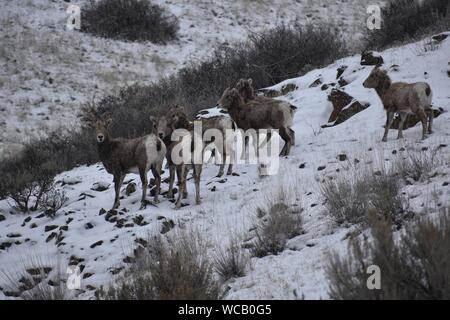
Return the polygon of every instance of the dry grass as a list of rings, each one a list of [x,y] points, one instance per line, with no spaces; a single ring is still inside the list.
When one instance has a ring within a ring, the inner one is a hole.
[[[160,236],[150,239],[148,247],[141,252],[132,266],[125,276],[107,290],[101,290],[97,292],[97,299],[126,300],[152,300],[156,299],[169,300],[177,300],[184,299],[190,300],[207,299],[218,299],[218,286],[213,276],[213,267],[206,255],[205,245],[197,232],[181,232],[174,235],[166,241]]]
[[[450,299],[450,212],[448,208],[440,212],[440,218],[433,222],[430,218],[420,220],[407,228],[398,241],[395,241],[392,225],[388,220],[379,219],[380,215],[375,212],[371,213],[370,225],[374,241],[353,239],[347,257],[341,257],[336,254],[330,257],[327,273],[330,281],[330,298],[335,299],[371,299],[379,300],[416,299],[421,300]],[[368,290],[367,285],[367,269],[369,265],[377,265],[381,271],[381,290]]]

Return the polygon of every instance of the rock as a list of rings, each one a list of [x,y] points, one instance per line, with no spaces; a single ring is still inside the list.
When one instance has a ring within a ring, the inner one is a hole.
[[[85,261],[85,259],[76,257],[77,256],[72,255],[69,259],[69,265],[78,265],[80,263]]]
[[[92,273],[86,272],[88,273],[84,273],[83,278],[84,279],[86,279],[92,276],[94,274]]]
[[[162,222],[161,234],[164,234],[168,232],[175,227],[175,223],[170,219],[169,219]]]
[[[297,85],[296,85],[292,83],[288,83],[290,84],[283,85],[281,89],[281,95],[285,95],[289,93],[290,92],[294,91],[298,89]]]
[[[319,171],[323,171],[326,167],[327,166],[319,166],[317,170]]]
[[[108,189],[110,185],[110,183],[106,182],[96,182],[91,189],[91,190],[99,192],[102,192]]]
[[[210,190],[211,192],[215,192],[217,188],[215,187],[217,186],[213,186]]]
[[[128,184],[126,188],[125,193],[128,197],[129,196],[133,193],[136,192],[136,183],[132,182]]]
[[[30,229],[36,228],[37,226],[37,224],[35,223],[33,223],[30,225]]]
[[[148,224],[149,223],[145,221],[143,216],[141,215],[137,215],[139,216],[133,217],[133,219],[132,219],[135,224],[139,226],[144,226]]]
[[[2,242],[4,243],[0,243],[0,250],[5,250],[10,247],[11,247],[12,243],[10,242]]]
[[[89,222],[85,224],[84,227],[87,231],[88,230],[94,228],[94,225],[91,223]]]
[[[46,242],[50,242],[50,241],[58,236],[59,235],[55,232],[53,232],[46,238]]]
[[[340,87],[344,87],[349,84],[348,81],[343,78],[339,79],[338,83]]]
[[[416,116],[412,114],[408,114],[405,121],[404,126],[404,130],[411,128],[417,125],[420,121]],[[443,112],[443,108],[432,108],[433,116],[434,118],[438,118]],[[391,127],[391,129],[399,129],[400,119],[398,116],[396,116],[393,123]]]
[[[108,271],[110,271],[112,275],[115,275],[121,272],[124,268],[125,267],[112,267],[108,269],[110,270]]]
[[[125,263],[133,263],[135,262],[135,258],[128,256],[124,258],[123,261]]]
[[[98,241],[90,245],[91,250],[92,249],[103,244],[103,241],[101,240]]]
[[[5,219],[6,221],[6,217],[4,215],[0,215],[0,222],[4,221]]]
[[[449,182],[447,181],[445,182],[443,182],[442,186],[448,186],[449,184]]]
[[[447,70],[447,74],[449,78],[450,76],[450,70]]]
[[[52,268],[50,267],[43,267],[39,268],[30,268],[26,269],[26,271],[28,274],[32,276],[47,275],[52,271]]]
[[[338,157],[339,161],[346,161],[347,159],[347,155],[345,154],[339,154]]]
[[[306,163],[303,163],[299,165],[299,169],[304,169],[306,167]]]
[[[332,102],[333,107],[333,111],[331,114],[327,124],[322,126],[324,128],[332,126],[335,126],[344,122],[356,114],[364,110],[370,106],[370,104],[363,105],[358,101],[344,91],[336,89],[333,89],[327,99]]]
[[[106,215],[105,216],[105,220],[109,222],[113,223],[117,221],[117,217],[118,213],[116,210],[112,209],[113,210],[108,211]]]
[[[450,33],[443,33],[436,35],[432,36],[432,39],[439,43],[443,41],[448,38],[449,34]]]
[[[361,56],[361,60],[360,64],[366,66],[381,66],[384,62],[384,61],[382,57],[379,53],[372,51],[364,51]]]
[[[321,79],[319,78],[317,79],[312,83],[309,85],[309,89],[310,88],[316,87],[322,84],[323,83]]]
[[[69,217],[66,221],[66,225],[70,224],[73,220],[73,218]]]
[[[337,72],[336,79],[339,79],[341,76],[345,71],[348,67],[349,66],[343,65],[341,66],[337,69]]]
[[[49,225],[45,226],[45,227],[44,231],[47,232],[51,231],[59,227],[58,225]]]
[[[74,185],[78,184],[82,182],[82,178],[80,177],[64,177],[61,182],[61,184],[62,186],[67,185]]]
[[[328,89],[329,87],[329,85],[328,84],[324,84],[321,86],[321,90],[324,91]]]
[[[99,212],[99,215],[102,215],[106,213],[106,210],[103,208],[101,208]]]
[[[20,233],[8,233],[7,236],[9,238],[18,238],[22,236]]]

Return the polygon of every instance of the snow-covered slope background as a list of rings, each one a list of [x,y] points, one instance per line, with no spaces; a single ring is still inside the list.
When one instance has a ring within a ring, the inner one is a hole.
[[[14,154],[26,142],[33,138],[44,136],[49,132],[60,127],[78,127],[78,116],[81,104],[92,100],[95,93],[97,98],[109,94],[115,94],[121,88],[134,83],[145,85],[172,74],[189,63],[201,61],[219,46],[227,46],[239,41],[247,39],[248,35],[282,24],[290,25],[324,21],[335,23],[349,37],[349,41],[356,43],[361,37],[360,31],[365,22],[367,4],[380,3],[384,1],[330,0],[313,1],[309,0],[258,1],[244,0],[237,1],[201,0],[161,0],[153,2],[161,5],[178,17],[180,25],[179,39],[166,45],[157,45],[149,43],[131,43],[97,38],[83,33],[66,30],[65,26],[68,18],[66,11],[69,4],[85,5],[88,0],[67,1],[33,0],[2,0],[0,7],[0,155]]]
[[[105,172],[101,164],[79,167],[56,177],[60,187],[66,191],[70,201],[53,220],[37,212],[27,216],[10,213],[10,205],[7,200],[0,201],[0,214],[5,218],[0,223],[0,267],[11,275],[36,259],[64,267],[72,260],[84,265],[81,298],[90,298],[101,285],[107,285],[120,275],[133,253],[138,238],[147,239],[153,234],[160,233],[171,219],[177,228],[198,230],[207,242],[210,255],[232,237],[240,237],[242,241],[251,239],[257,206],[262,205],[267,195],[274,194],[281,184],[293,191],[292,200],[303,208],[304,233],[290,240],[282,253],[261,258],[252,258],[246,275],[228,282],[225,299],[328,299],[328,280],[325,274],[326,256],[331,252],[346,254],[349,233],[353,228],[338,227],[326,213],[320,190],[322,181],[368,167],[373,171],[389,168],[396,159],[410,153],[422,153],[435,152],[439,161],[430,178],[404,186],[401,191],[409,198],[411,209],[419,215],[430,215],[450,204],[450,153],[449,140],[450,78],[447,71],[450,67],[450,40],[446,39],[432,50],[425,50],[423,41],[380,52],[387,68],[397,64],[389,73],[394,81],[428,81],[434,92],[433,105],[446,111],[434,122],[434,133],[422,142],[420,124],[405,131],[405,140],[397,140],[393,129],[387,143],[381,142],[385,117],[382,105],[374,90],[366,89],[361,85],[373,68],[360,66],[360,55],[346,58],[322,69],[315,70],[301,77],[287,80],[271,88],[277,90],[286,84],[295,83],[297,89],[280,98],[298,107],[293,128],[296,133],[296,144],[288,157],[281,159],[280,174],[260,179],[256,166],[238,165],[234,171],[239,175],[216,178],[217,166],[206,165],[202,176],[201,189],[202,205],[194,206],[193,183],[188,182],[188,205],[176,211],[173,204],[164,197],[158,206],[139,211],[140,185],[138,176],[130,174],[125,180],[137,182],[138,191],[122,199],[119,218],[124,219],[120,228],[116,222],[107,222],[102,210],[111,208],[114,195],[111,176]],[[336,70],[343,65],[347,66],[343,76],[349,83],[343,90],[361,102],[370,103],[370,107],[337,126],[324,129],[320,127],[328,121],[332,108],[327,96],[331,88],[324,90],[309,86],[320,77],[322,83],[336,82]],[[93,191],[95,184],[109,187],[103,191]],[[75,91],[86,99],[84,92],[80,88]],[[53,267],[49,279],[59,268]],[[346,160],[339,159],[342,154],[346,155]],[[167,182],[161,189],[167,191]],[[94,40],[101,44],[108,41]],[[6,298],[0,291],[0,298]]]

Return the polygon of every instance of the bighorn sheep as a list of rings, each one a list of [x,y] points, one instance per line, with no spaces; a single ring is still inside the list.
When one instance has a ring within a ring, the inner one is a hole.
[[[242,97],[245,103],[255,99],[260,102],[263,103],[266,101],[274,100],[275,99],[263,96],[261,96],[255,95],[255,91],[253,85],[253,81],[251,78],[245,79],[240,79],[235,86],[235,87],[238,91]],[[295,145],[295,132],[290,128],[289,129],[293,140],[291,144]],[[296,112],[296,108],[292,106],[291,111],[292,115]]]
[[[432,133],[432,128],[433,116],[431,108],[432,95],[432,91],[428,83],[422,82],[412,83],[392,82],[386,71],[376,66],[362,85],[366,88],[371,88],[375,89],[382,102],[387,114],[387,118],[384,135],[382,139],[383,143],[387,141],[388,132],[394,120],[395,113],[399,113],[400,121],[398,135],[398,139],[403,138],[403,131],[404,123],[408,114],[414,114],[420,119],[423,128],[422,139],[426,139],[427,133]],[[429,127],[427,129],[427,112],[428,114]]]
[[[193,125],[188,122],[178,122],[172,108],[166,116],[162,116],[158,118],[152,117],[150,119],[156,127],[158,136],[162,139],[167,147],[166,157],[168,162],[170,175],[168,197],[173,198],[173,186],[175,178],[175,170],[177,175],[179,188],[178,194],[178,198],[176,202],[176,208],[180,208],[182,199],[187,197],[186,181],[188,172],[192,167],[194,177],[196,193],[196,204],[200,204],[200,181],[202,170],[202,158],[200,162],[195,161],[194,156],[196,146],[200,148],[203,154],[203,142],[201,137],[193,131]],[[184,129],[184,132],[178,132],[178,140],[172,141],[172,133],[177,129]],[[182,155],[183,150],[189,150],[191,155]],[[176,128],[173,123],[176,120],[178,127]]]
[[[204,139],[211,139],[211,143],[206,142],[207,146],[215,146],[215,151],[219,151],[222,160],[217,177],[223,176],[226,156],[233,151],[232,145],[233,135],[230,135],[230,132],[234,132],[237,128],[235,123],[230,117],[224,116],[213,116],[208,118],[201,118],[195,121],[201,121],[202,129],[202,134]],[[175,129],[182,128],[186,128],[192,125],[192,124],[187,118],[184,108],[179,106],[170,109],[166,116],[168,122],[168,126]],[[232,160],[228,165],[227,176],[232,174],[233,167]],[[213,129],[217,130],[221,135],[220,139],[214,135]],[[210,132],[212,136],[209,135]]]
[[[97,141],[99,156],[107,172],[114,176],[115,194],[113,209],[117,209],[120,204],[119,196],[121,187],[126,174],[131,173],[138,173],[141,179],[142,187],[141,209],[145,208],[147,203],[146,199],[147,185],[147,174],[150,169],[154,175],[156,188],[154,196],[155,203],[158,203],[158,197],[160,190],[162,162],[166,153],[166,148],[164,144],[155,134],[151,134],[141,137],[133,139],[115,138],[111,138],[109,132],[109,127],[112,122],[111,118],[101,119],[95,118],[88,119],[88,124],[95,129],[95,136]]]
[[[296,108],[287,102],[273,99],[254,99],[245,103],[244,99],[236,88],[227,88],[218,102],[216,106],[227,110],[232,118],[236,123],[238,127],[244,130],[253,129],[278,129],[281,138],[286,142],[280,154],[283,156],[288,155],[293,144],[295,133],[290,127],[292,126],[293,118]]]

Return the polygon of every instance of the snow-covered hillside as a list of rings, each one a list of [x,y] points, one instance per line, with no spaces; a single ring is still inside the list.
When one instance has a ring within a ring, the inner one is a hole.
[[[273,27],[277,25],[324,21],[334,21],[344,33],[348,32],[357,41],[366,15],[365,5],[374,1],[340,0],[330,0],[312,1],[308,0],[258,1],[245,0],[235,1],[218,1],[160,0],[155,2],[165,7],[179,18],[180,23],[179,40],[165,45],[156,45],[149,43],[130,43],[96,38],[89,35],[64,29],[69,15],[65,12],[69,3],[62,0],[2,0],[0,7],[0,156],[16,152],[24,142],[31,138],[43,136],[49,131],[61,127],[78,126],[77,116],[80,105],[97,97],[116,93],[120,88],[134,83],[147,84],[171,74],[190,63],[203,60],[219,45],[231,45],[237,41],[245,40],[249,34]],[[88,0],[70,1],[70,4],[84,5]]]
[[[111,176],[106,173],[101,164],[81,167],[59,175],[55,180],[60,182],[59,187],[65,190],[71,200],[55,219],[46,218],[39,212],[28,215],[10,213],[9,203],[5,200],[0,202],[0,213],[5,219],[0,222],[0,267],[11,274],[35,260],[65,267],[72,260],[81,259],[78,265],[84,265],[82,287],[86,292],[79,298],[90,298],[100,285],[108,285],[126,265],[138,238],[148,239],[150,234],[159,233],[172,220],[177,228],[198,230],[207,242],[211,254],[235,235],[245,239],[250,237],[257,206],[264,203],[263,199],[274,193],[281,184],[295,191],[295,197],[303,208],[304,229],[305,233],[290,240],[287,249],[278,255],[252,259],[246,276],[230,281],[225,299],[311,299],[328,298],[328,283],[324,270],[327,254],[333,252],[346,253],[350,228],[338,227],[326,214],[320,188],[322,180],[350,173],[353,167],[367,167],[374,171],[390,165],[398,158],[408,153],[434,152],[441,161],[427,180],[404,186],[402,190],[409,199],[412,210],[420,215],[434,214],[440,206],[450,206],[450,125],[450,78],[447,72],[449,68],[450,38],[431,50],[423,51],[423,41],[381,52],[387,68],[396,65],[389,73],[395,81],[428,81],[434,92],[433,104],[446,110],[434,123],[434,133],[422,142],[420,125],[405,131],[405,140],[395,140],[396,134],[392,131],[387,143],[381,143],[385,115],[380,101],[375,92],[362,86],[372,68],[360,66],[360,56],[348,57],[322,69],[315,70],[302,77],[288,80],[270,89],[277,90],[287,84],[295,84],[297,89],[280,98],[298,107],[293,128],[296,133],[296,145],[288,157],[282,159],[279,175],[259,178],[256,166],[240,165],[234,170],[239,175],[216,179],[217,168],[212,165],[205,166],[201,186],[202,205],[194,206],[193,183],[188,181],[188,205],[176,211],[173,204],[164,197],[159,205],[139,211],[139,178],[130,174],[125,181],[134,180],[138,186],[138,191],[123,199],[118,217],[123,222],[107,221],[102,211],[111,207],[114,195]],[[320,127],[327,122],[332,109],[327,97],[331,88],[322,91],[321,86],[309,87],[319,77],[324,84],[336,82],[336,70],[343,65],[347,66],[343,76],[349,84],[342,89],[360,101],[370,103],[370,107],[337,126],[324,129]],[[96,182],[110,186],[104,191],[91,190]],[[167,183],[163,183],[163,191],[167,191]],[[345,160],[338,158],[343,154],[347,155]],[[59,268],[54,268],[49,277]]]

